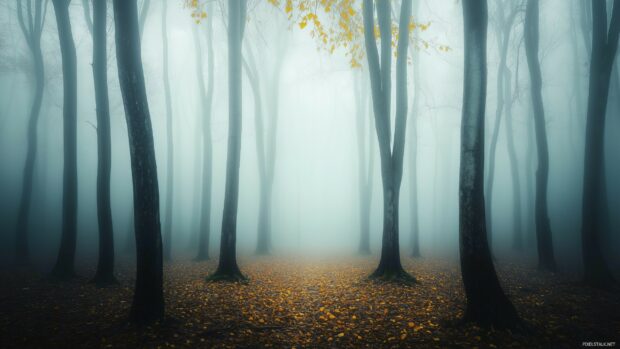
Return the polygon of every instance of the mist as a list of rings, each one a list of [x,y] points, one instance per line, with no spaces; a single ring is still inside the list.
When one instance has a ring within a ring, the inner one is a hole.
[[[220,280],[262,285],[264,275],[302,273],[307,284],[320,267],[337,280],[335,270],[353,268],[354,282],[366,282],[367,276],[405,293],[396,304],[434,285],[429,277],[446,271],[455,277],[449,297],[458,311],[437,315],[440,319],[463,316],[467,323],[502,328],[545,327],[544,315],[528,313],[534,303],[515,287],[529,288],[534,295],[558,286],[587,299],[577,305],[594,313],[578,320],[580,331],[573,332],[568,322],[554,329],[551,340],[535,334],[483,334],[484,344],[517,341],[520,347],[576,346],[587,340],[613,342],[617,337],[617,292],[620,263],[620,169],[616,156],[620,149],[620,64],[616,54],[620,5],[614,1],[543,1],[435,1],[184,1],[180,0],[84,1],[0,0],[0,266],[10,285],[2,286],[7,314],[14,314],[31,298],[12,298],[23,286],[44,291],[51,281],[73,288],[104,272],[105,289],[125,296],[119,315],[146,323],[163,318],[165,311],[183,323],[193,320],[178,313],[178,289],[187,283],[207,296],[226,291]],[[66,7],[75,52],[76,202],[73,249],[67,171],[68,56],[61,43],[60,7]],[[385,318],[370,333],[382,332],[370,346],[445,346],[472,335],[443,333],[402,335]],[[354,339],[339,339],[340,330],[331,335],[309,334],[313,341],[259,338],[256,333],[242,336],[258,345],[358,347]],[[467,284],[467,271],[489,283],[488,306],[506,310],[495,318],[478,311]],[[131,99],[128,91],[140,91],[139,71],[122,66],[120,40],[132,40],[144,77],[145,101]],[[164,276],[150,281],[147,300],[161,298],[161,305],[138,306],[141,266]],[[102,65],[107,71],[109,134],[104,129],[96,75]],[[139,329],[128,343],[106,332],[114,346],[152,346],[175,341],[156,328],[157,340],[141,343]],[[103,18],[104,64],[98,66],[93,57],[95,25]],[[109,140],[109,191],[97,187],[102,175],[102,137]],[[207,336],[205,345],[193,338],[180,346],[242,346],[247,343]],[[540,67],[542,114],[538,112],[533,64],[537,60]],[[43,338],[25,336],[11,345],[45,346]],[[125,28],[140,28],[139,33],[120,32],[118,10],[130,17]],[[102,217],[102,189],[109,196],[110,227]],[[40,82],[35,53],[38,44],[44,68]],[[545,304],[565,305],[556,294],[546,294]],[[476,59],[484,60],[484,71],[468,70]],[[69,335],[47,345],[70,346]],[[384,24],[390,25],[390,45],[385,46]],[[541,173],[541,154],[547,158],[548,174]],[[40,111],[31,116],[41,86]],[[104,11],[93,27],[97,2]],[[400,343],[385,344],[392,331]],[[478,257],[473,265],[464,260],[471,254]],[[371,36],[365,31],[370,20],[374,23]],[[467,240],[478,248],[467,253]],[[140,155],[153,151],[154,161]],[[605,76],[598,84],[590,75]],[[541,199],[539,186],[547,186]]]

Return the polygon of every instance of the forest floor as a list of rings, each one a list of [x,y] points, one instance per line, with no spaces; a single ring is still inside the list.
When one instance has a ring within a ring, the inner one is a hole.
[[[620,293],[601,291],[585,287],[569,277],[539,272],[526,265],[498,263],[498,271],[504,287],[524,320],[534,329],[529,334],[479,328],[473,325],[457,326],[453,322],[463,314],[464,298],[458,264],[449,261],[403,258],[404,268],[418,279],[417,285],[399,285],[367,281],[366,277],[377,263],[373,258],[356,258],[324,261],[268,257],[242,260],[241,269],[249,278],[248,284],[209,283],[204,280],[217,267],[214,261],[203,262],[177,261],[165,267],[165,288],[167,320],[151,327],[139,328],[128,325],[126,320],[132,297],[133,267],[119,262],[119,286],[101,289],[94,286],[84,276],[67,283],[55,282],[43,275],[27,271],[0,271],[0,348],[137,347],[260,347],[291,348],[396,347],[565,348],[581,347],[584,341],[610,342],[620,339]],[[93,275],[91,270],[82,270],[82,275]]]

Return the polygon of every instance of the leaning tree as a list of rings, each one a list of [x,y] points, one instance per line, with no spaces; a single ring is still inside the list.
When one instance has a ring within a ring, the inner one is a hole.
[[[159,190],[152,128],[142,65],[137,5],[136,0],[114,0],[114,9],[116,40],[116,49],[118,73],[125,110],[129,138],[133,188],[135,234],[137,258],[137,267],[134,294],[130,317],[135,323],[151,323],[164,317],[163,279],[163,263],[159,200]]]
[[[45,21],[47,9],[47,1],[40,0],[17,1],[17,18],[32,58],[33,75],[35,79],[35,91],[28,120],[27,143],[27,151],[23,174],[23,178],[16,230],[16,240],[15,259],[18,264],[29,264],[28,226],[32,196],[34,168],[37,151],[37,125],[39,119],[44,90],[45,76],[43,57],[41,49],[41,37]],[[24,11],[24,4],[27,9]]]
[[[493,263],[487,239],[487,228],[485,218],[484,175],[484,144],[485,108],[487,84],[487,73],[486,54],[488,15],[487,5],[486,1],[463,1],[465,51],[464,56],[464,80],[461,131],[461,140],[459,190],[459,238],[461,270],[467,302],[463,321],[501,328],[516,328],[520,322],[515,308],[505,294],[499,282]]]

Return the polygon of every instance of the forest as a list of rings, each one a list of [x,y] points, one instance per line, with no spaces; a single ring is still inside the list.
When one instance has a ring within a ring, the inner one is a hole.
[[[0,348],[544,348],[615,347],[620,339],[620,83],[620,0],[0,0]]]

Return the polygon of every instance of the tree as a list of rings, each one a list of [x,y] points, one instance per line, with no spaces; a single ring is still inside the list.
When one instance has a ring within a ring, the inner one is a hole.
[[[540,65],[538,57],[539,39],[539,2],[535,0],[527,0],[524,28],[525,32],[524,38],[526,55],[531,83],[531,95],[534,113],[536,140],[538,156],[538,168],[536,174],[535,222],[538,247],[538,266],[540,270],[554,271],[556,267],[553,249],[552,236],[548,212],[547,193],[548,189],[549,159],[545,115],[542,94],[542,81]]]
[[[220,256],[218,267],[214,274],[208,277],[209,280],[240,281],[245,280],[237,264],[236,257],[236,226],[238,203],[240,155],[241,145],[242,107],[242,92],[241,75],[242,55],[241,50],[246,18],[247,0],[230,0],[228,4],[228,30],[229,90],[229,120],[228,143],[225,193],[221,235]]]
[[[246,41],[243,63],[254,97],[254,109],[256,138],[256,146],[260,189],[256,255],[265,255],[270,253],[272,247],[271,238],[271,220],[272,198],[275,170],[276,144],[279,114],[279,102],[280,80],[286,45],[283,32],[279,31],[279,35],[273,40],[275,55],[271,78],[266,78],[260,74],[267,70],[265,65],[261,65],[262,69],[258,69],[257,58],[251,45]],[[265,82],[267,94],[265,98],[261,93],[261,81]],[[267,102],[267,108],[263,108],[263,97]],[[264,117],[263,111],[267,112],[267,118]]]
[[[395,119],[394,142],[392,147],[390,112],[391,90],[391,57],[392,53],[391,6],[390,1],[381,1],[376,4],[376,9],[380,33],[381,47],[381,60],[376,46],[373,4],[372,0],[364,0],[363,7],[364,39],[370,77],[372,98],[381,164],[383,199],[383,237],[380,263],[370,278],[410,280],[416,280],[404,271],[401,264],[399,246],[399,195],[402,178],[407,112],[407,70],[407,50],[409,38],[409,29],[411,9],[411,0],[403,0],[401,5],[398,32],[398,43],[396,69],[396,114]]]
[[[418,143],[417,120],[419,117],[419,104],[421,91],[420,87],[419,50],[412,45],[410,47],[413,69],[413,95],[412,104],[410,112],[410,130],[409,149],[410,153],[409,157],[410,165],[410,181],[411,239],[411,253],[412,257],[420,257],[419,238],[418,192],[417,191],[417,161]],[[419,7],[420,1],[415,1],[413,7],[414,17]]]
[[[609,29],[607,25],[607,7],[604,0],[592,0],[592,30],[591,53],[589,87],[586,128],[586,135],[584,167],[582,222],[582,248],[584,268],[584,279],[587,284],[597,287],[608,287],[614,282],[613,278],[601,249],[600,240],[604,226],[602,218],[606,198],[601,197],[606,191],[604,187],[604,140],[605,120],[611,76],[618,45],[618,41],[620,30],[620,5],[619,1],[614,1]]]
[[[162,244],[159,208],[159,192],[153,136],[142,65],[137,5],[136,0],[114,0],[117,63],[122,96],[124,104],[129,138],[133,188],[135,231],[137,258],[136,280],[130,317],[135,323],[151,323],[164,317]]]
[[[34,168],[37,152],[37,125],[39,119],[44,89],[45,77],[44,65],[41,47],[41,37],[47,10],[47,1],[40,0],[17,1],[17,11],[19,24],[32,57],[33,67],[33,73],[35,80],[35,91],[29,115],[27,152],[23,173],[23,178],[16,230],[16,252],[15,259],[17,264],[25,265],[29,263],[29,257],[28,227],[32,195]],[[24,16],[23,3],[27,4]]]
[[[86,11],[86,17],[93,39],[93,74],[95,89],[97,124],[98,163],[97,168],[97,206],[99,237],[99,255],[96,273],[93,282],[103,286],[117,283],[114,273],[114,238],[110,192],[111,160],[111,140],[110,111],[107,78],[107,4],[106,0],[93,0],[93,15],[91,20],[90,12]],[[83,7],[87,10],[88,0],[86,0]]]
[[[465,52],[464,63],[465,71],[462,113],[459,194],[459,240],[461,270],[467,301],[463,322],[474,322],[481,325],[502,328],[514,328],[519,324],[520,320],[514,307],[503,291],[496,274],[487,240],[487,233],[485,215],[485,202],[483,182],[484,176],[484,136],[487,69],[486,60],[486,50],[488,17],[486,1],[463,1]]]
[[[56,17],[62,62],[64,99],[63,104],[64,159],[63,180],[62,237],[57,260],[52,272],[55,277],[62,279],[67,279],[74,276],[74,264],[77,234],[77,127],[77,78],[76,51],[72,33],[69,11],[70,0],[52,0]]]
[[[148,16],[150,5],[150,0],[142,0],[138,1],[139,7],[138,5],[139,29],[139,35],[141,39],[143,35],[145,23]],[[127,231],[125,247],[125,251],[131,252],[135,251],[135,233],[133,229],[135,224],[134,219],[133,205],[131,205],[130,219],[129,224],[129,228]],[[82,1],[88,2],[88,0],[84,0]]]
[[[489,158],[488,173],[486,183],[486,194],[485,198],[486,206],[485,210],[487,219],[488,238],[491,250],[493,231],[492,226],[493,190],[495,178],[495,167],[496,152],[501,122],[505,106],[505,101],[506,95],[505,89],[510,86],[505,84],[506,76],[509,72],[507,62],[509,43],[514,21],[518,12],[518,3],[512,2],[507,5],[511,6],[506,14],[504,0],[497,0],[497,41],[500,54],[500,61],[497,76],[497,99],[495,117],[495,122],[493,128],[489,150]],[[508,95],[509,99],[512,97]]]
[[[173,155],[174,151],[173,132],[173,119],[169,72],[169,60],[167,26],[167,6],[168,0],[162,0],[162,31],[163,53],[163,65],[164,87],[166,111],[167,150],[166,194],[164,226],[164,260],[171,260],[172,232],[172,216],[173,194],[174,172]]]
[[[370,211],[372,199],[372,188],[374,168],[374,154],[372,144],[372,113],[368,90],[368,82],[362,76],[363,72],[354,72],[355,82],[356,118],[356,132],[358,151],[358,176],[359,208],[360,230],[360,243],[358,252],[363,255],[367,255],[371,253],[370,244]]]
[[[211,203],[212,181],[212,149],[211,118],[213,98],[214,82],[214,63],[213,40],[213,16],[206,17],[207,53],[207,86],[205,87],[204,81],[203,62],[202,53],[196,29],[194,32],[194,36],[197,56],[196,61],[198,73],[199,90],[201,98],[201,110],[204,115],[202,122],[203,133],[202,148],[203,152],[202,171],[202,204],[200,229],[198,251],[196,258],[197,261],[209,259],[209,244],[211,220]],[[212,5],[209,3],[209,13]]]

